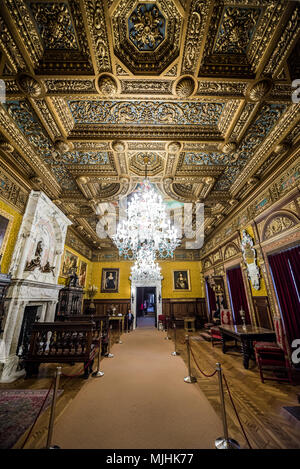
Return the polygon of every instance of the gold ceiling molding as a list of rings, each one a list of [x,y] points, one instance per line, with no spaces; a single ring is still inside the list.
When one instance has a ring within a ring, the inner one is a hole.
[[[248,90],[246,95],[251,101],[255,102],[259,102],[266,98],[271,92],[273,87],[273,81],[267,78],[264,78],[251,85],[250,89]]]
[[[71,217],[75,227],[82,226],[80,238],[92,248],[96,242],[95,219],[98,201],[114,202],[132,192],[144,176],[144,159],[148,157],[148,175],[167,200],[205,202],[205,231],[211,233],[224,223],[265,180],[293,154],[300,138],[300,126],[297,121],[298,105],[291,103],[291,82],[296,72],[297,53],[296,44],[299,37],[299,1],[286,4],[286,0],[159,0],[155,2],[127,0],[6,0],[0,12],[0,38],[1,68],[6,87],[6,103],[0,106],[1,152],[9,164],[22,174],[31,187],[43,189]],[[105,249],[109,250],[110,242],[106,240]]]
[[[23,73],[18,76],[17,75],[16,81],[17,85],[22,92],[26,95],[31,98],[38,98],[42,97],[45,93],[45,91],[42,84],[40,80],[39,80],[33,76],[27,73]]]

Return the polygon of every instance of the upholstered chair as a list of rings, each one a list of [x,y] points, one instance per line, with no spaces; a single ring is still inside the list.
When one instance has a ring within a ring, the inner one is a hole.
[[[281,317],[274,317],[274,324],[276,336],[276,342],[254,342],[254,349],[257,363],[259,370],[262,383],[266,380],[272,380],[289,382],[294,385],[290,356],[290,350],[285,336],[283,332]],[[266,372],[273,372],[272,376],[263,374]],[[278,375],[278,372],[284,372],[284,376]]]
[[[223,309],[222,311],[221,309],[221,325],[233,325],[233,319],[231,311],[227,309]],[[215,327],[211,327],[210,331],[211,335],[211,341],[213,347],[215,342],[220,343],[221,343],[221,334],[220,330],[218,326],[213,326]]]

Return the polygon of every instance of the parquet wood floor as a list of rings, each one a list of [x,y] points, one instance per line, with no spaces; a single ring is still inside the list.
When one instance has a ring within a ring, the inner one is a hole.
[[[223,371],[229,385],[230,391],[252,449],[300,449],[300,431],[287,418],[282,411],[283,406],[294,406],[298,405],[297,395],[300,389],[299,385],[294,386],[286,383],[271,381],[261,383],[260,377],[256,363],[251,359],[248,371],[243,368],[241,352],[233,347],[224,355],[220,344],[212,346],[210,342],[191,339],[191,345],[199,367],[208,375],[215,370],[217,362],[221,363]],[[198,370],[191,356],[191,370],[193,375],[197,377],[197,384],[204,393],[216,412],[221,415],[218,380],[217,375],[211,378],[203,377]],[[249,448],[243,435],[226,391],[225,397],[229,436],[237,440],[243,448]],[[177,349],[180,353],[181,358],[187,363],[187,354],[185,340],[185,331],[181,329],[177,331]],[[199,333],[189,333],[190,337],[195,337]]]
[[[282,413],[282,407],[299,405],[297,395],[300,391],[300,387],[273,381],[261,383],[257,367],[254,361],[250,361],[249,370],[244,369],[240,352],[236,349],[231,349],[224,355],[221,349],[221,345],[212,346],[209,342],[192,340],[192,345],[195,357],[201,369],[207,373],[214,371],[216,363],[220,362],[227,379],[238,412],[248,438],[253,449],[300,449],[300,430]],[[1,384],[0,388],[19,389],[48,389],[57,365],[41,365],[38,379],[21,379],[13,383],[5,385]],[[211,378],[207,378],[200,374],[191,357],[191,364],[192,374],[197,377],[197,385],[201,389],[217,413],[221,417],[218,380],[216,375]],[[63,412],[82,387],[87,385],[89,381],[81,378],[67,378],[61,377],[60,387],[64,392],[57,402],[56,418]],[[46,442],[50,409],[47,409],[40,417],[25,447],[29,449],[41,448],[41,442]],[[228,424],[230,437],[236,439],[243,449],[248,447],[240,428],[226,391],[225,395]],[[184,360],[187,364],[187,357],[186,346],[184,341],[186,333],[181,329],[177,329],[177,349],[181,354],[173,360]],[[74,374],[82,370],[82,364],[62,367],[65,374]],[[14,447],[21,448],[26,435],[25,433]],[[188,334],[192,337],[198,336],[198,332]],[[113,337],[113,343],[118,339],[116,333]],[[162,340],[164,340],[165,332],[161,332]]]

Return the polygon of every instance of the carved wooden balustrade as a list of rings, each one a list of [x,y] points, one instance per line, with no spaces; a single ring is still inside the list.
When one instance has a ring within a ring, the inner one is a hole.
[[[84,377],[87,379],[92,369],[92,364],[91,355],[96,345],[95,334],[96,326],[93,321],[84,322],[82,321],[71,321],[73,322],[37,323],[33,323],[29,349],[24,360],[26,373],[26,377],[30,377],[33,375],[37,375],[40,363],[65,363],[73,364],[77,362],[84,362]]]

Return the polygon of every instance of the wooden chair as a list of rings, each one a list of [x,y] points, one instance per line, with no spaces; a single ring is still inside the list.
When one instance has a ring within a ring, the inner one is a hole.
[[[272,380],[288,382],[294,384],[291,364],[289,354],[289,350],[283,330],[280,317],[275,317],[274,322],[276,337],[276,342],[253,342],[256,360],[259,370],[262,383],[266,380]],[[268,371],[273,373],[273,376],[267,376],[263,374]],[[274,375],[277,372],[284,372],[285,376]]]
[[[221,324],[224,325],[233,325],[233,319],[232,314],[230,310],[224,310],[226,309],[222,310],[221,311]],[[217,343],[221,343],[221,338],[222,340],[221,333],[219,327],[215,326],[211,327],[210,331],[211,335],[211,340],[212,346],[214,346],[214,342],[217,341]]]

